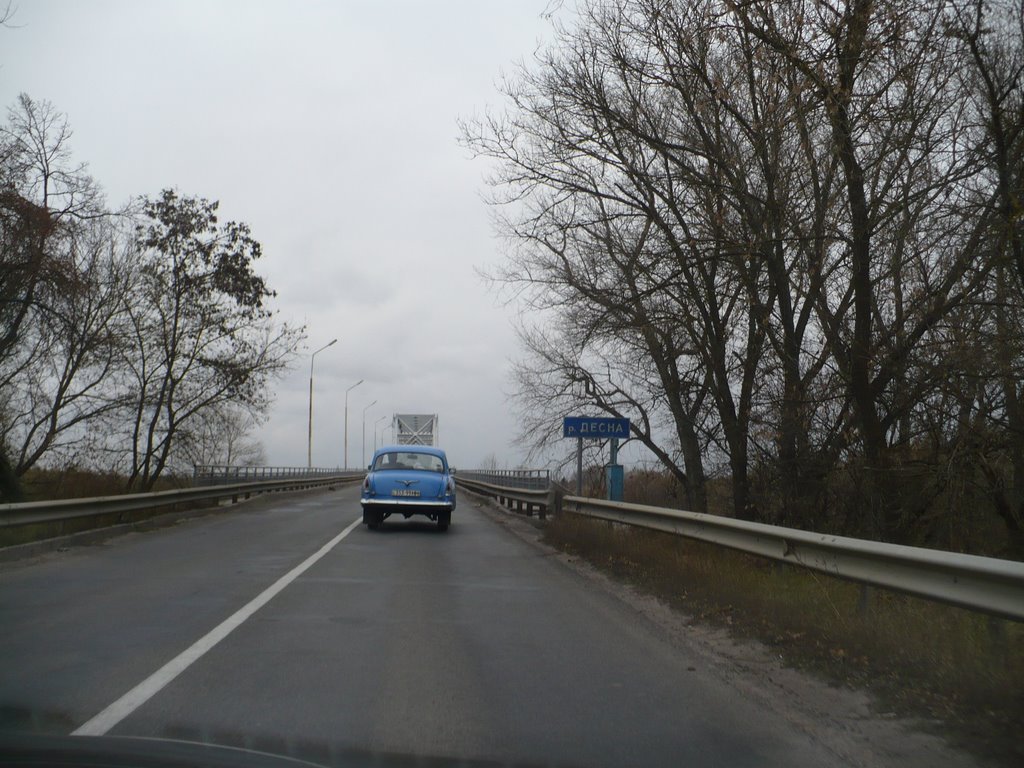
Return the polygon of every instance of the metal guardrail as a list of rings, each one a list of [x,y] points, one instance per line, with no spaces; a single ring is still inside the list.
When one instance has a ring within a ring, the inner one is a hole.
[[[674,509],[562,495],[560,487],[546,480],[545,487],[514,487],[478,479],[482,472],[464,472],[456,474],[456,485],[531,514],[536,508],[543,520],[548,509],[565,510],[603,520],[652,529],[713,543],[863,584],[890,589],[1016,621],[1024,621],[1024,563],[836,536]],[[198,487],[152,493],[0,505],[0,527],[65,520],[94,515],[159,508],[185,502],[210,501],[287,490],[296,490],[361,480],[363,472],[340,472],[332,474]],[[538,475],[515,478],[539,486]],[[509,479],[508,475],[495,475],[490,479]]]
[[[547,490],[550,484],[550,471],[545,469],[495,470],[477,470],[458,470],[455,477],[482,482],[504,487]]]
[[[889,589],[1015,621],[1024,621],[1024,563],[999,559],[837,536],[681,510],[565,495],[559,485],[549,482],[546,490],[512,487],[477,479],[481,473],[461,473],[456,476],[459,485],[510,506],[525,507],[528,515],[535,506],[543,519],[547,510],[565,511],[623,524],[657,530],[720,545],[780,562],[792,564],[864,585]]]
[[[1024,621],[1024,563],[817,533],[680,510],[570,496],[563,498],[563,509],[595,518],[657,530],[721,545],[781,562],[794,564],[833,576],[864,584],[898,591],[1016,621]]]
[[[365,470],[346,470],[322,468],[262,466],[200,465],[195,465],[193,469],[193,486],[208,485],[277,479],[317,478],[356,475],[365,476]]]
[[[532,516],[534,509],[538,511],[541,519],[545,519],[547,510],[558,506],[557,489],[545,480],[544,487],[512,487],[479,479],[482,476],[492,477],[489,473],[459,471],[455,476],[456,486],[496,500],[512,509],[525,512],[528,516]],[[492,479],[503,479],[498,476]]]
[[[79,499],[0,504],[0,527],[5,528],[21,525],[59,521],[104,514],[148,510],[186,502],[212,501],[230,498],[235,502],[240,497],[248,498],[253,495],[277,491],[298,490],[361,480],[363,473],[339,473],[314,477],[269,480],[231,484],[214,485],[158,492]]]

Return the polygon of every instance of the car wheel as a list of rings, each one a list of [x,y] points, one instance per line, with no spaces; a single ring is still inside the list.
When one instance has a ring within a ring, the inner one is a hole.
[[[446,531],[450,525],[451,517],[451,512],[443,512],[438,514],[437,527],[439,531]]]

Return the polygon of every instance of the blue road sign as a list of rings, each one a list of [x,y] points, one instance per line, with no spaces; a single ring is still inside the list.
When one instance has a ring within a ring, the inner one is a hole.
[[[630,435],[630,422],[628,418],[589,417],[565,417],[563,421],[563,437],[570,437],[594,439],[616,438],[621,439],[627,439]]]

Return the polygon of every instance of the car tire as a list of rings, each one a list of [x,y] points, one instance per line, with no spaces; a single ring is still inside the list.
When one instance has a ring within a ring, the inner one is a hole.
[[[451,512],[443,512],[438,514],[437,527],[439,531],[446,531],[450,525],[451,519]]]
[[[383,512],[372,510],[364,511],[364,521],[369,529],[374,530],[378,529],[383,521]]]

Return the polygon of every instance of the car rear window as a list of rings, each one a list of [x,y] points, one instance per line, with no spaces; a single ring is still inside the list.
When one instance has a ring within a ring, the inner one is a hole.
[[[384,453],[377,457],[373,466],[373,471],[402,470],[417,470],[437,472],[444,472],[444,465],[442,459],[437,455],[415,452],[396,451]]]

